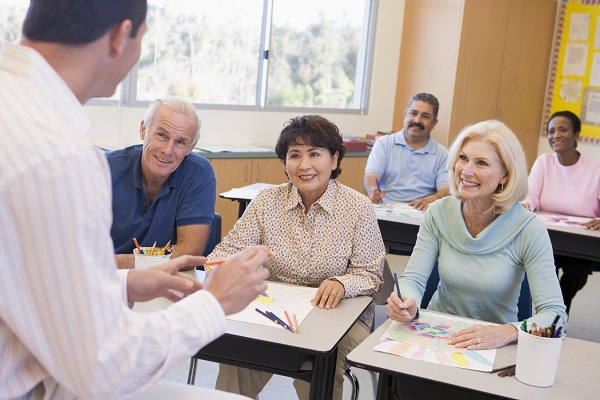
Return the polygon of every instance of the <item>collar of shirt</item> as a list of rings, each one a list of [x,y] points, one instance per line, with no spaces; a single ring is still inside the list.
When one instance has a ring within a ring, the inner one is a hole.
[[[335,206],[335,194],[338,189],[338,182],[334,179],[330,179],[326,190],[322,196],[314,203],[312,207],[317,205],[327,213],[332,214]],[[288,210],[292,210],[298,207],[302,208],[304,211],[304,206],[298,189],[290,181],[289,186],[289,195],[285,209]]]
[[[68,86],[42,55],[32,48],[22,45],[5,42],[1,42],[0,53],[0,68],[16,76],[33,83],[37,89],[46,92],[48,97],[53,99],[54,108],[59,115],[73,127],[72,131],[85,135],[89,132],[92,124],[81,104]]]
[[[427,143],[423,148],[416,150],[412,149],[408,144],[405,137],[403,128],[401,131],[395,134],[394,144],[403,146],[412,151],[416,153],[435,154],[437,153],[437,148],[434,139],[430,136]]]

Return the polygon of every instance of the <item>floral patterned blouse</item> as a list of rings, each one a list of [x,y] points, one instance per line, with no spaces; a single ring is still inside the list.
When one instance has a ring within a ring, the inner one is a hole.
[[[268,265],[271,281],[314,287],[318,287],[325,279],[334,279],[343,284],[346,298],[363,295],[374,296],[383,282],[383,261],[386,253],[372,204],[367,197],[331,179],[324,194],[306,211],[297,188],[291,183],[270,187],[262,190],[250,204],[233,228],[208,257],[209,261],[225,258],[251,245],[265,245],[272,253]],[[372,304],[359,319],[370,327],[374,316],[374,305]]]

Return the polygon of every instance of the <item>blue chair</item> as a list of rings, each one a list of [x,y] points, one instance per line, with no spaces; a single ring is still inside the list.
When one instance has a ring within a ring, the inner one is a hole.
[[[527,276],[525,275],[521,288],[518,304],[518,320],[521,321],[532,316],[532,302],[530,290],[528,283]],[[421,308],[426,308],[434,293],[437,288],[439,281],[438,265],[436,263],[428,280],[425,292],[422,299]]]

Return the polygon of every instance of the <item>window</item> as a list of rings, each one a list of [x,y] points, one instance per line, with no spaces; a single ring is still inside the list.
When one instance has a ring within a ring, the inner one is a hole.
[[[0,0],[0,40],[5,40],[14,43],[19,42],[21,38],[21,30],[22,24],[29,6],[29,0]]]
[[[118,98],[123,105],[144,106],[154,98],[169,94],[183,97],[202,107],[280,108],[285,107],[361,111],[366,109],[376,0],[148,0],[147,30],[143,41],[140,61],[120,86],[120,91],[106,104],[114,104]],[[28,0],[0,0],[0,26],[3,32],[20,35],[20,26],[28,4]],[[9,19],[5,14],[12,9],[15,15],[10,18],[11,30],[3,29]],[[107,100],[95,100],[97,105]]]

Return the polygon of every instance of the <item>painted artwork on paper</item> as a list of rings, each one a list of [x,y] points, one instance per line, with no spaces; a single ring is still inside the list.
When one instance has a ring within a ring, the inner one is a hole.
[[[274,282],[267,282],[267,290],[250,303],[245,309],[238,313],[230,315],[226,319],[247,322],[263,325],[279,329],[283,329],[281,326],[276,324],[256,311],[256,308],[264,312],[269,311],[280,317],[285,321],[285,310],[291,316],[295,314],[299,325],[305,319],[314,307],[310,302],[315,296],[318,288],[288,285]]]
[[[580,217],[554,214],[542,213],[538,213],[537,216],[543,220],[544,224],[548,225],[557,226],[566,226],[573,227],[580,226],[584,223],[589,221],[593,218],[585,217]]]
[[[424,212],[416,209],[406,203],[383,203],[381,204],[374,204],[374,208],[376,216],[393,216],[411,218],[423,218]]]
[[[408,323],[393,321],[376,346],[374,350],[409,358],[454,367],[483,371],[492,371],[497,350],[473,350],[459,349],[446,343],[447,338],[453,333],[473,325],[473,321],[463,318],[432,313],[421,310],[419,319]]]

